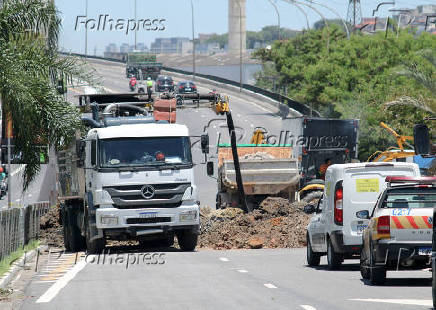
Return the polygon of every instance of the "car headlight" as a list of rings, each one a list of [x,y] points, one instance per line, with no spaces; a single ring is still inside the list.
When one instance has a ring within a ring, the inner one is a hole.
[[[102,225],[117,225],[118,223],[118,218],[114,216],[101,216],[100,221]]]
[[[194,190],[192,186],[189,186],[185,191],[182,197],[182,201],[191,200],[193,195],[193,190]]]
[[[191,210],[193,211],[187,211],[183,212],[179,215],[179,219],[181,222],[184,221],[192,221],[196,219],[197,217],[197,211],[195,210]]]
[[[95,190],[93,195],[94,201],[93,200],[94,205],[108,205],[114,204],[114,203],[109,193],[105,190]]]

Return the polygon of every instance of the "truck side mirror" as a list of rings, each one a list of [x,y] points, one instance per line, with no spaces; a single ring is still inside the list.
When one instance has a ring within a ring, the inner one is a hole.
[[[207,162],[207,175],[209,176],[213,176],[214,172],[214,164],[211,160],[210,162]]]
[[[209,136],[208,134],[204,134],[202,135],[201,136],[201,147],[202,151],[204,154],[208,154],[209,152]]]
[[[414,144],[415,154],[419,155],[424,154],[424,155],[429,154],[431,153],[430,136],[429,132],[429,128],[424,124],[418,124],[414,126]]]
[[[86,144],[85,141],[81,140],[77,140],[76,143],[77,164],[78,169],[79,168],[83,168],[84,167],[85,155],[85,148]]]
[[[316,208],[313,204],[309,204],[305,206],[304,207],[303,212],[309,215],[315,213],[316,209]]]

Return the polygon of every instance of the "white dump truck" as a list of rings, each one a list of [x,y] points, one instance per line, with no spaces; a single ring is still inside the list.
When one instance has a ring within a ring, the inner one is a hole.
[[[108,239],[116,240],[137,239],[140,244],[155,239],[165,246],[173,245],[175,236],[182,250],[192,250],[196,247],[199,230],[199,203],[197,199],[197,188],[194,182],[190,137],[186,126],[155,120],[145,108],[141,107],[142,102],[109,104],[106,97],[104,104],[87,104],[85,110],[91,108],[93,117],[83,118],[87,131],[78,132],[74,142],[66,146],[58,152],[58,169],[60,212],[60,218],[63,225],[65,247],[69,250],[76,251],[85,247],[89,253],[98,253],[103,250]],[[88,98],[80,102],[93,102]]]

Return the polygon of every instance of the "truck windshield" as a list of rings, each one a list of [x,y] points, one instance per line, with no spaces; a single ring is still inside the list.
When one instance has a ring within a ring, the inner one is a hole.
[[[179,166],[192,164],[190,146],[190,141],[189,137],[152,137],[144,138],[128,138],[106,139],[99,140],[99,163],[101,168],[132,167],[161,166]]]
[[[412,187],[410,188],[392,189],[388,191],[388,192],[383,205],[388,208],[432,208],[436,202],[436,187]]]

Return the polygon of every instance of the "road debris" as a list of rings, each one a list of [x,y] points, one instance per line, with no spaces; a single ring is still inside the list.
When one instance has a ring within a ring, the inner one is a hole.
[[[275,197],[266,199],[260,204],[259,208],[248,214],[244,214],[243,210],[236,208],[229,208],[213,211],[209,209],[202,209],[201,215],[202,223],[199,245],[201,248],[222,249],[247,249],[270,248],[292,248],[305,246],[306,239],[305,234],[305,230],[310,218],[302,211],[306,203],[289,203],[286,199]]]

